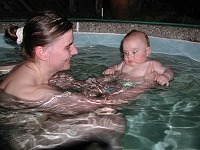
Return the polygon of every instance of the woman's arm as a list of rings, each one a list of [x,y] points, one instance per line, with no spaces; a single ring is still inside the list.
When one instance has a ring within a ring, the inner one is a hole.
[[[95,101],[90,98],[88,98],[84,95],[75,93],[65,92],[62,94],[54,95],[53,98],[50,94],[50,96],[44,99],[48,99],[42,103],[39,107],[42,111],[54,113],[60,114],[71,115],[75,115],[90,112],[102,107],[104,106],[98,101],[99,100]]]
[[[49,97],[47,101],[46,101],[40,105],[40,109],[44,111],[55,113],[59,114],[74,115],[91,112],[104,107],[113,107],[125,104],[127,104],[135,100],[134,97],[138,96],[140,94],[146,90],[144,89],[151,87],[153,84],[152,80],[148,82],[143,82],[135,87],[125,87],[118,85],[118,87],[114,86],[114,91],[109,93],[109,92],[106,93],[99,97],[88,96],[81,93],[77,93],[65,92],[63,94],[59,94]]]
[[[151,62],[148,69],[148,70],[144,78],[143,82],[136,86],[130,87],[124,87],[116,82],[114,83],[116,84],[104,84],[107,85],[103,88],[112,88],[112,91],[108,91],[104,93],[100,96],[96,96],[96,97],[81,93],[77,93],[65,92],[62,94],[58,95],[54,95],[54,96],[50,98],[39,107],[42,108],[46,111],[54,112],[60,114],[64,114],[73,115],[90,112],[96,110],[96,109],[108,106],[110,107],[112,106],[116,106],[129,103],[130,102],[136,100],[133,98],[137,96],[140,94],[145,91],[145,89],[149,88],[154,84],[153,80],[158,74],[159,73],[153,71]],[[101,79],[97,79],[97,81],[104,81],[107,83],[106,81],[110,81],[110,78],[106,79],[100,78]]]
[[[78,80],[74,79],[74,77],[63,72],[58,72],[60,73],[56,73],[49,81],[49,85],[59,88],[62,90],[67,91],[71,91],[75,92],[82,93],[88,96],[93,96],[93,97],[102,95],[102,94],[106,93],[106,90],[109,85],[108,84],[116,80],[116,76],[112,75],[101,76],[98,78],[90,78],[86,80]]]

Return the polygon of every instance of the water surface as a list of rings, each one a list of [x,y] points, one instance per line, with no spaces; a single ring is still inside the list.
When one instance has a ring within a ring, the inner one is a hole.
[[[157,53],[152,53],[150,58],[160,61],[165,66],[169,66],[174,72],[175,76],[174,80],[170,83],[170,87],[166,87],[158,85],[148,90],[139,96],[135,98],[138,101],[133,102],[129,105],[123,107],[119,107],[119,109],[125,116],[127,123],[125,136],[121,139],[124,149],[125,150],[131,150],[135,149],[144,150],[175,150],[177,149],[186,150],[190,149],[195,150],[199,149],[200,129],[200,71],[199,67],[200,63],[184,56],[172,55]],[[97,77],[101,74],[103,70],[112,65],[121,61],[120,54],[118,48],[109,47],[100,45],[85,47],[78,48],[79,54],[72,59],[72,67],[69,73],[71,73],[79,79],[85,79],[89,77]]]
[[[151,58],[160,61],[163,65],[171,67],[175,74],[174,80],[170,83],[170,87],[166,87],[158,85],[146,91],[142,94],[135,98],[137,101],[133,102],[129,105],[117,108],[124,114],[127,123],[125,135],[120,139],[123,146],[123,150],[194,150],[198,150],[200,146],[199,142],[200,136],[200,82],[200,62],[195,61],[185,56],[172,55],[157,53],[152,53]],[[78,79],[84,80],[90,77],[97,77],[101,75],[102,71],[108,67],[121,61],[121,57],[118,48],[99,45],[94,46],[78,47],[79,54],[72,58],[71,69],[66,72],[73,75]],[[21,62],[24,58],[20,56],[20,49],[9,49],[5,48],[1,49],[0,64]]]

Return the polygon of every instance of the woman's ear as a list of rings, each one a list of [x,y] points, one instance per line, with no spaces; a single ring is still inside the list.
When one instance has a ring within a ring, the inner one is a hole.
[[[149,56],[151,52],[151,48],[149,46],[148,48],[147,46],[146,51],[147,56]]]
[[[36,48],[35,46],[35,55],[41,60],[46,61],[47,60],[47,56],[46,49],[45,48],[41,46],[37,46]]]

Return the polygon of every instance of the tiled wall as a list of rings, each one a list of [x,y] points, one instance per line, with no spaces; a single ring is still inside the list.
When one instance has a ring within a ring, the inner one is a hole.
[[[198,42],[193,42],[182,40],[178,40],[174,39],[164,38],[149,36],[150,40],[150,43],[152,50],[153,53],[162,53],[174,55],[180,55],[189,57],[196,61],[200,62],[200,43]],[[102,45],[111,47],[115,47],[119,48],[121,43],[121,41],[125,35],[126,34],[122,34],[100,33],[91,33],[75,32],[74,41],[75,45],[78,47],[90,46],[97,45]]]
[[[200,28],[190,27],[173,26],[167,25],[156,25],[142,24],[128,23],[108,22],[101,22],[81,21],[79,22],[73,21],[75,31],[81,32],[85,32],[104,33],[114,33],[125,34],[129,32],[130,30],[135,29],[143,31],[147,33],[147,35],[151,36],[158,37],[173,39],[179,39],[196,42],[200,42]],[[1,33],[5,31],[5,30],[11,23],[19,26],[23,26],[24,22],[0,22],[0,31]]]

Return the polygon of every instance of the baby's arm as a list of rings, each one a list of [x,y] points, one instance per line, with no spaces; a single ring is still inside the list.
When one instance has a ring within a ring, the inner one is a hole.
[[[103,74],[113,74],[111,75],[115,74],[116,71],[120,71],[121,70],[124,63],[124,62],[123,60],[120,64],[116,64],[110,67],[103,72]]]
[[[168,67],[164,70],[164,71],[162,75],[163,75],[168,78],[168,82],[169,81],[173,80],[174,76],[174,74],[172,70]]]
[[[168,67],[161,66],[163,65],[159,62],[154,62],[155,66],[154,64],[154,70],[158,72],[160,74],[153,80],[159,83],[160,85],[164,85],[169,86],[169,83],[172,79],[173,81],[174,75],[174,74],[172,70]]]

